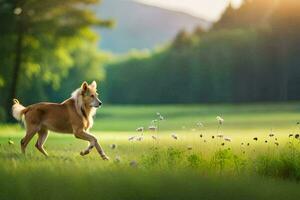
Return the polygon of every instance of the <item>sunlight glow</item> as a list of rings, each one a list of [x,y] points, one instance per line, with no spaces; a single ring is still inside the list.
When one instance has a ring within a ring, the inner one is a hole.
[[[219,19],[222,13],[230,1],[234,7],[236,7],[240,6],[243,0],[134,0],[136,1],[151,5],[158,6],[163,8],[170,9],[183,12],[212,21],[215,21]]]

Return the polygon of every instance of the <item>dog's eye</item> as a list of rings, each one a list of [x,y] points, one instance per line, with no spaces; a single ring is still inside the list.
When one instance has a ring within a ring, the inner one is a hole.
[[[90,95],[92,99],[93,97],[94,99],[94,95]]]

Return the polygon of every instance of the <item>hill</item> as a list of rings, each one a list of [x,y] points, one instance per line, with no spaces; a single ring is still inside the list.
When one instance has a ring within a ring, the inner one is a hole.
[[[96,9],[97,14],[103,18],[115,19],[116,23],[116,27],[110,30],[102,29],[97,29],[101,36],[101,41],[100,45],[102,49],[117,53],[124,53],[131,49],[141,49],[152,48],[159,44],[164,43],[174,38],[181,29],[191,30],[198,26],[207,29],[210,25],[210,23],[202,19],[183,13],[164,9],[139,3],[132,0],[103,0]]]

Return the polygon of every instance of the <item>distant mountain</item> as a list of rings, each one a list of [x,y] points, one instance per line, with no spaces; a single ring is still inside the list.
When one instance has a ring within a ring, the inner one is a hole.
[[[197,26],[207,29],[211,25],[208,21],[180,12],[165,9],[136,2],[133,0],[102,0],[102,2],[96,9],[97,15],[105,19],[114,19],[116,22],[116,27],[110,30],[106,29],[97,29],[97,31],[101,36],[101,40],[100,45],[102,49],[117,53],[124,53],[132,49],[142,49],[151,48],[171,40],[181,29],[192,30]]]

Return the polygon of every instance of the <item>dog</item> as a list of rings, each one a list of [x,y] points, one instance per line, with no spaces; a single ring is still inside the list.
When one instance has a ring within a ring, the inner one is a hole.
[[[79,153],[83,156],[89,154],[91,150],[95,147],[103,160],[109,160],[109,157],[105,154],[103,149],[98,142],[96,137],[89,133],[89,129],[93,126],[93,117],[95,114],[97,108],[101,107],[102,103],[98,97],[97,88],[97,84],[94,80],[90,85],[86,82],[83,82],[80,88],[76,89],[72,94],[70,98],[61,103],[46,103],[44,102],[35,104],[25,107],[19,103],[17,99],[13,99],[12,114],[16,120],[23,121],[26,129],[26,135],[21,141],[21,149],[24,154],[27,146],[30,141],[37,132],[38,138],[35,146],[40,152],[46,156],[48,155],[43,146],[48,136],[48,130],[61,133],[73,134],[76,138],[88,141],[90,145],[84,150]]]

